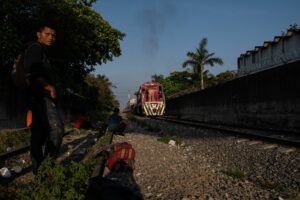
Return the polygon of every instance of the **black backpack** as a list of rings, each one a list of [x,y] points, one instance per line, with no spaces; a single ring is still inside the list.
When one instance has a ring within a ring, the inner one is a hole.
[[[22,90],[26,90],[29,88],[30,84],[30,69],[29,67],[25,67],[24,63],[24,59],[25,55],[30,48],[35,45],[39,45],[40,47],[40,44],[36,42],[34,42],[27,47],[25,51],[19,54],[13,65],[13,67],[11,73],[11,77],[13,82],[16,87]]]

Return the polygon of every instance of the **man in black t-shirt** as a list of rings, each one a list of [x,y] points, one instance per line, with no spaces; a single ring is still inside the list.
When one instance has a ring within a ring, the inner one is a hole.
[[[32,112],[31,139],[31,156],[33,168],[33,173],[36,174],[41,163],[48,155],[56,158],[58,155],[62,141],[64,129],[63,122],[59,116],[56,104],[56,89],[53,80],[53,70],[48,57],[48,48],[55,42],[56,32],[50,25],[41,25],[36,34],[37,36],[37,40],[29,45],[24,57],[24,65],[30,69],[30,90],[31,100],[30,105]]]

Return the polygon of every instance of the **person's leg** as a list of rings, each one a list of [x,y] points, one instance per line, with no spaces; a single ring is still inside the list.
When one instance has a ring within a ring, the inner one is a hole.
[[[33,173],[36,174],[40,165],[44,158],[43,147],[45,143],[47,136],[47,128],[45,125],[46,117],[44,113],[45,111],[45,102],[42,100],[35,100],[32,104],[32,118],[31,135],[31,139],[30,152],[32,163],[33,169]]]
[[[121,123],[120,126],[120,130],[123,134],[126,128],[126,124],[125,123]]]
[[[126,129],[126,124],[124,123],[120,123],[118,126],[117,131],[116,132],[120,135],[124,135],[125,127]]]
[[[43,151],[43,145],[45,142],[45,137],[42,137],[44,136],[39,133],[41,133],[41,129],[33,126],[31,129],[31,141],[30,152],[32,164],[33,169],[33,173],[36,174],[40,165],[44,158]]]
[[[62,121],[60,117],[56,106],[52,99],[45,97],[46,107],[46,113],[48,118],[49,134],[46,144],[45,151],[45,156],[49,155],[54,158],[58,158],[57,157],[59,153],[61,144],[64,132],[64,126]]]

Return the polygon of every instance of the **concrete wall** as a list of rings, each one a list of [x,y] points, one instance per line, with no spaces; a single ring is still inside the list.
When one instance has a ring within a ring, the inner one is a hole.
[[[251,54],[244,56],[238,58],[238,72],[239,76],[250,74],[255,72],[282,65],[300,60],[300,32],[296,32],[293,36],[290,37],[286,36],[281,39],[277,42],[275,42],[276,40],[270,42],[270,43],[266,42],[266,47],[261,47],[255,52]]]
[[[254,74],[242,77],[236,79],[217,86],[176,98],[167,100],[166,111],[166,115],[173,115],[199,121],[223,124],[228,124],[244,126],[253,126],[283,130],[287,130],[300,131],[300,62],[294,63],[264,71]]]

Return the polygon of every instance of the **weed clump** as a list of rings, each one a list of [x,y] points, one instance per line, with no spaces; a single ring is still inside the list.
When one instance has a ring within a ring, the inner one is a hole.
[[[104,136],[100,138],[94,146],[88,149],[90,150],[85,157],[81,162],[72,162],[65,166],[58,163],[49,157],[44,160],[39,169],[38,173],[33,182],[28,185],[23,187],[21,191],[17,195],[17,199],[26,200],[34,200],[47,199],[51,200],[62,199],[69,200],[74,199],[79,200],[84,199],[85,192],[88,185],[88,181],[98,160],[91,157],[91,152],[96,148],[101,147],[107,144],[110,138],[111,133],[107,132]]]
[[[223,171],[224,175],[225,173],[226,175],[239,180],[244,181],[246,180],[246,176],[242,171],[238,170],[231,170],[229,171]]]
[[[163,135],[157,139],[158,141],[168,144],[171,140],[175,141],[177,145],[181,145],[182,143],[182,141],[179,137],[171,135]]]
[[[0,130],[0,154],[6,153],[8,148],[16,149],[24,147],[30,144],[30,130],[28,129],[17,130],[11,129],[13,130]]]
[[[67,199],[65,200],[74,199],[84,199],[84,193],[86,189],[86,184],[90,176],[90,173],[95,163],[91,159],[84,162],[79,163],[73,162],[68,166],[65,167],[56,163],[49,157],[44,160],[33,183],[29,187],[24,189],[19,195],[19,199],[27,200],[31,200],[46,199]]]

